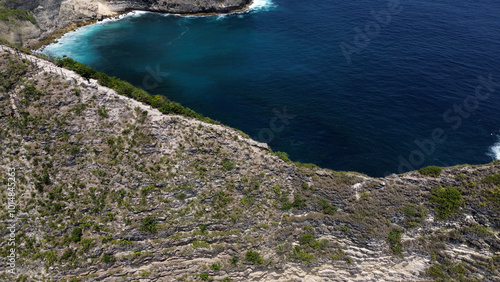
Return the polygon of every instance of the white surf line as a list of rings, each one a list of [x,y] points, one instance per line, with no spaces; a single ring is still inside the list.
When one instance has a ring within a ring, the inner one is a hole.
[[[500,160],[500,136],[499,139],[494,145],[490,147],[490,152],[492,157],[496,160]]]
[[[249,5],[249,10],[261,10],[274,7],[277,6],[271,1],[273,0],[254,0],[250,6]]]

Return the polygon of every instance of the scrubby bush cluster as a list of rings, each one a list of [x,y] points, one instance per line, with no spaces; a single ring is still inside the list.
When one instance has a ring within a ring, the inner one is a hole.
[[[34,24],[36,25],[37,23],[35,18],[32,12],[28,10],[24,9],[10,9],[0,8],[0,21],[10,22],[10,21],[14,20],[29,21]]]
[[[427,167],[426,167],[419,169],[420,174],[427,176],[436,177],[437,177],[442,173],[442,169],[441,167],[433,166],[429,166]]]
[[[431,201],[437,205],[435,209],[437,213],[439,218],[443,219],[447,218],[458,211],[461,206],[465,203],[462,197],[462,192],[458,189],[456,187],[450,186],[443,188],[440,186],[436,186],[431,192],[432,196],[431,197]]]

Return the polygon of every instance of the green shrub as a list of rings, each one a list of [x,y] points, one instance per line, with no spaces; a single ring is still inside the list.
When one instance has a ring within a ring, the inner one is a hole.
[[[176,195],[175,194],[175,198],[177,198],[179,200],[183,200],[188,196],[184,193],[180,193]]]
[[[500,187],[496,187],[492,189],[485,191],[486,196],[487,198],[493,205],[495,207],[499,210],[500,210]]]
[[[52,184],[51,183],[50,177],[48,173],[45,171],[42,176],[41,180],[43,184],[48,185]]]
[[[457,187],[449,186],[443,189],[440,185],[431,190],[431,201],[437,205],[435,209],[440,219],[444,219],[447,218],[458,211],[461,206],[464,205],[464,200],[462,199],[462,195],[461,191],[456,188]]]
[[[314,235],[310,233],[307,233],[303,235],[299,238],[299,242],[304,245],[307,244],[308,244],[314,240]]]
[[[286,211],[290,210],[292,207],[299,208],[305,206],[306,204],[305,200],[304,200],[297,194],[295,194],[294,197],[294,201],[295,202],[291,203],[288,201],[288,197],[284,196],[280,198],[280,200],[282,203],[281,210]]]
[[[440,264],[434,264],[428,268],[426,272],[427,275],[430,276],[434,278],[441,278],[445,277],[445,273],[443,269],[441,268]]]
[[[473,233],[482,237],[485,237],[489,236],[493,234],[489,229],[489,228],[480,224],[475,223],[471,223],[473,224],[463,229],[465,230],[465,231]]]
[[[244,196],[240,202],[241,203],[244,205],[252,205],[256,200],[253,198],[246,196]]]
[[[293,204],[289,202],[286,202],[282,204],[281,210],[286,211],[290,210],[293,206]]]
[[[204,272],[200,274],[200,279],[203,280],[208,280],[209,275],[208,274],[207,272]]]
[[[239,257],[234,257],[230,259],[229,258],[229,262],[233,265],[236,265],[237,264],[239,259],[237,258]]]
[[[36,100],[40,98],[43,94],[44,93],[40,91],[33,85],[27,85],[23,90],[23,91],[26,95],[26,96],[34,98]]]
[[[292,253],[292,257],[305,263],[311,263],[314,257],[306,251],[304,250],[299,246],[295,246]]]
[[[392,245],[399,243],[401,238],[402,233],[402,229],[400,228],[393,228],[390,232],[387,241]]]
[[[57,60],[56,58],[56,63],[59,67],[63,67],[67,68],[76,72],[86,79],[97,78],[97,71],[96,71],[90,67],[76,61],[70,58],[58,58]]]
[[[325,239],[324,239],[320,241],[316,240],[313,240],[313,241],[309,243],[309,246],[314,249],[323,249],[328,246],[329,241]]]
[[[274,185],[273,190],[275,194],[279,196],[280,194],[281,196],[281,189],[279,185]]]
[[[106,263],[110,263],[115,261],[115,259],[114,255],[106,253],[104,253],[102,257],[102,261]]]
[[[77,228],[73,229],[70,239],[72,241],[76,243],[80,242],[81,238],[83,234],[83,232],[81,228]]]
[[[284,161],[287,162],[291,162],[291,160],[289,158],[288,154],[284,152],[276,151],[278,152],[274,152],[274,154]]]
[[[483,178],[482,182],[484,183],[496,185],[500,185],[500,174],[492,174],[494,175],[489,175]]]
[[[101,243],[104,244],[105,244],[112,241],[113,239],[113,237],[109,235],[105,235],[107,236],[102,237]]]
[[[197,239],[192,242],[193,247],[196,248],[209,248],[210,246],[207,241],[199,240]]]
[[[37,181],[36,183],[35,181],[35,187],[38,192],[42,193],[43,191],[43,187],[42,183]]]
[[[86,239],[82,239],[80,242],[83,251],[87,251],[94,246],[94,240],[90,238],[84,238]]]
[[[141,190],[141,194],[142,196],[146,196],[150,194],[154,189],[155,188],[154,185],[148,185],[150,186],[143,187]]]
[[[403,231],[400,227],[394,227],[390,232],[388,236],[387,241],[389,243],[391,251],[396,254],[402,256],[402,247],[400,243],[401,243],[401,238]]]
[[[500,254],[498,255],[493,255],[491,259],[492,259],[492,261],[500,263]]]
[[[284,196],[279,199],[282,203],[281,210],[285,211],[289,210],[293,207],[299,208],[304,206],[306,205],[305,200],[304,200],[297,194],[295,194],[294,197],[294,201],[295,202],[291,203],[288,201],[288,197]]]
[[[109,114],[108,114],[105,106],[103,106],[98,109],[98,114],[101,118],[105,118],[109,117]]]
[[[457,264],[448,262],[444,262],[439,264],[437,263],[432,265],[427,269],[425,273],[429,276],[433,278],[437,281],[466,281],[465,276],[468,271],[465,267],[463,263],[459,263]]]
[[[306,204],[305,200],[300,197],[300,195],[296,194],[294,196],[294,203],[293,201],[292,206],[297,208],[305,206]]]
[[[263,257],[260,256],[258,252],[252,250],[248,250],[246,254],[246,260],[255,264],[263,264]]]
[[[220,263],[215,263],[211,265],[210,268],[215,271],[216,271],[221,269],[221,267]]]
[[[76,258],[76,256],[75,252],[71,249],[68,248],[63,254],[60,259],[62,261],[71,260],[75,258]]]
[[[427,176],[436,177],[437,177],[441,174],[442,170],[442,168],[441,167],[433,166],[430,166],[426,167],[419,169],[420,174]]]
[[[234,163],[227,159],[223,159],[225,160],[222,160],[222,166],[228,171],[233,169],[234,167]]]
[[[406,203],[402,208],[401,206],[401,211],[405,214],[406,218],[406,227],[411,228],[418,226],[424,219],[427,213],[427,209],[426,209],[421,205],[417,205],[410,203]]]
[[[150,233],[155,233],[157,229],[156,228],[156,222],[153,218],[148,216],[149,217],[144,218],[142,224],[142,225],[140,228],[141,231],[146,231]]]
[[[323,213],[327,214],[332,215],[336,212],[338,208],[335,206],[331,205],[329,201],[325,198],[321,197],[318,200],[318,204],[321,208]]]

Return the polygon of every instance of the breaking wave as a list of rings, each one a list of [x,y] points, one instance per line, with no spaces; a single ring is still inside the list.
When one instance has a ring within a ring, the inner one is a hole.
[[[492,156],[495,160],[500,160],[500,137],[499,135],[498,140],[494,145],[490,147],[490,151],[489,151],[488,155]]]

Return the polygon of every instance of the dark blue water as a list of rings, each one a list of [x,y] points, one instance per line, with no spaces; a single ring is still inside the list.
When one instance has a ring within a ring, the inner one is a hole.
[[[154,14],[141,14],[84,28],[63,38],[60,43],[48,47],[44,52],[57,56],[68,55],[99,70],[126,80],[155,94],[163,94],[171,99],[223,123],[242,130],[257,140],[268,142],[272,149],[287,152],[292,160],[311,163],[337,170],[353,170],[376,176],[413,169],[428,165],[446,166],[464,163],[484,163],[500,158],[500,51],[500,2],[484,0],[356,1],[326,1],[272,0],[246,14],[197,18],[187,18]]]

